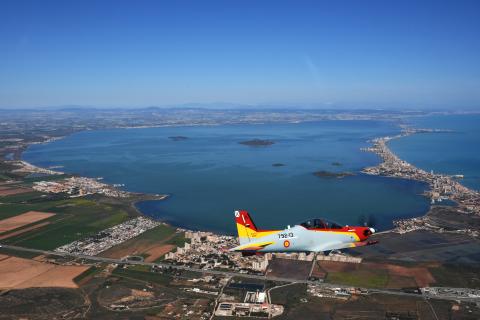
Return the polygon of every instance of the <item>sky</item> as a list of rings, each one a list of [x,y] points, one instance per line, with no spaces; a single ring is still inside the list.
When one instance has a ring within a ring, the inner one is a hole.
[[[0,5],[0,108],[13,108],[76,105],[107,107],[171,106],[193,103],[210,104],[223,102],[244,105],[334,108],[338,107],[385,108],[480,108],[480,1],[474,0],[397,0],[266,1],[262,0],[184,1],[128,1],[124,0],[108,1],[47,1],[1,0]]]

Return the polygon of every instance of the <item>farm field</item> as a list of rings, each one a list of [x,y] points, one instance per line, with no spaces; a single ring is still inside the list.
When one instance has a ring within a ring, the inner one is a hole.
[[[0,289],[16,289],[34,287],[53,287],[78,288],[73,279],[89,269],[89,266],[64,266],[27,259],[15,257],[8,257],[2,256],[0,259],[0,274],[3,274],[0,278]]]
[[[16,229],[20,227],[40,221],[51,217],[55,215],[54,213],[41,212],[35,211],[28,211],[28,212],[12,217],[6,219],[0,220],[0,233]]]
[[[25,225],[32,228],[26,232],[19,232],[1,240],[6,244],[10,244],[38,249],[51,250],[68,243],[94,234],[102,230],[123,222],[138,214],[135,210],[126,205],[125,200],[108,199],[91,197],[92,198],[69,198],[56,196],[54,198],[35,193],[22,195],[22,197],[16,196],[3,198],[0,207],[0,218],[5,219],[30,211],[40,211],[55,214],[49,218],[48,223],[40,226]]]
[[[430,271],[430,268],[437,268],[439,265],[411,266],[404,266],[391,263],[382,263],[364,262],[359,264],[329,261],[320,261],[314,269],[317,273],[326,275],[326,281],[332,283],[336,283],[361,287],[380,288],[388,288],[397,289],[415,287],[423,287],[433,285],[436,281]]]
[[[4,187],[0,187],[0,197],[8,196],[13,195],[32,192],[32,190],[28,188],[18,188],[14,187],[12,188]]]
[[[147,262],[152,262],[158,259],[166,253],[174,249],[175,245],[171,244],[172,240],[176,237],[176,229],[170,226],[163,224],[147,231],[136,237],[111,248],[99,255],[101,256],[111,258],[122,258],[127,256],[138,255],[143,256]]]

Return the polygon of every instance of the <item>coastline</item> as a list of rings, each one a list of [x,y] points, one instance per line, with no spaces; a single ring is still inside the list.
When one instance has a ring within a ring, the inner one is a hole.
[[[390,151],[386,145],[387,141],[417,133],[426,132],[446,132],[443,130],[417,129],[410,129],[401,126],[402,130],[400,134],[390,137],[382,137],[373,139],[374,144],[373,147],[367,148],[362,148],[363,151],[369,151],[377,153],[384,161],[373,167],[364,168],[359,172],[369,175],[378,175],[388,177],[397,177],[409,180],[413,180],[429,184],[428,181],[410,177],[412,176],[382,174],[371,172],[375,168],[380,168],[385,163],[385,159],[381,155],[380,150],[375,151],[379,143],[385,143],[383,148],[387,148],[389,153],[393,155],[397,161],[407,164],[411,167],[420,170],[400,159]],[[140,210],[137,204],[144,201],[153,200],[157,201],[167,199],[170,195],[139,194],[127,191],[124,192],[136,199],[130,202],[130,206],[140,215],[152,218],[150,214],[145,213]],[[14,162],[21,163],[26,172],[31,173],[57,174],[60,175],[65,173],[59,171],[51,170],[47,168],[42,168],[29,163],[26,161],[20,159],[18,160],[10,160],[10,162]],[[424,217],[430,212],[432,205],[423,216],[403,219],[402,218],[392,219],[392,222],[395,227],[393,229],[384,231],[385,232],[394,231],[399,227],[395,225],[397,221],[409,220]],[[42,142],[36,142],[28,144],[22,151],[19,156],[31,145],[36,144],[46,143],[67,137],[67,136],[49,138]],[[173,227],[180,229],[186,229],[185,226],[177,225],[177,224],[159,219],[159,221],[166,223]],[[113,189],[117,189],[115,185],[104,184]],[[429,191],[423,195],[428,197],[432,193]],[[117,129],[132,129],[133,127],[129,127],[127,128],[114,128]],[[84,178],[94,180],[96,178]],[[76,176],[73,174],[66,174],[72,176]],[[143,127],[134,127],[136,128],[145,128]]]
[[[436,208],[435,203],[439,203],[446,200],[455,204],[456,212],[480,216],[480,193],[474,190],[469,189],[456,180],[459,176],[455,175],[437,174],[420,169],[406,161],[399,158],[388,146],[389,141],[416,134],[427,133],[452,132],[450,130],[430,129],[416,129],[403,126],[400,134],[393,136],[388,136],[376,138],[372,140],[374,146],[366,148],[362,148],[362,151],[372,152],[378,155],[383,161],[376,166],[364,168],[362,172],[369,175],[375,175],[396,178],[400,178],[419,181],[425,183],[429,186],[429,190],[423,195],[431,200],[429,211],[424,216],[405,219],[392,220],[395,228],[389,231],[403,233],[421,229],[428,229],[432,230],[432,226],[428,224],[428,215]],[[476,236],[477,232],[472,232],[466,228],[465,230],[457,230]]]
[[[159,201],[167,199],[170,195],[166,194],[150,194],[133,192],[120,190],[115,184],[103,183],[97,181],[104,179],[99,177],[95,178],[80,176],[73,173],[68,173],[61,171],[37,166],[27,161],[22,159],[23,152],[27,150],[31,145],[44,144],[66,138],[68,135],[64,136],[56,137],[51,137],[43,141],[27,143],[15,153],[15,158],[11,160],[2,160],[19,168],[13,170],[12,172],[23,174],[40,174],[48,176],[65,176],[65,178],[75,178],[102,186],[111,191],[115,196],[103,193],[98,193],[103,196],[118,198],[125,198],[129,200],[129,207],[141,216],[151,218],[150,216],[143,213],[136,205],[138,203],[144,201]],[[177,227],[172,225],[172,227],[177,228]],[[89,195],[88,193],[84,195]]]

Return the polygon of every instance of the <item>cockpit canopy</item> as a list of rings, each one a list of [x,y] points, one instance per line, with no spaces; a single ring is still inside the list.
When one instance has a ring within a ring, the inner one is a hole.
[[[308,229],[341,229],[344,227],[343,226],[335,222],[327,220],[328,219],[318,218],[313,218],[315,219],[310,219],[300,223],[300,225]]]

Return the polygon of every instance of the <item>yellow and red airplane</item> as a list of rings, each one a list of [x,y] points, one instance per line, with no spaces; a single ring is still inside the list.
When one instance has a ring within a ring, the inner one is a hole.
[[[272,252],[328,252],[335,250],[375,244],[379,241],[368,241],[367,239],[375,232],[374,228],[363,226],[343,226],[325,219],[317,218],[308,220],[292,227],[288,226],[285,230],[264,230],[258,229],[247,211],[243,210],[235,211],[235,218],[240,245],[229,250],[234,251],[241,252],[245,255]]]

